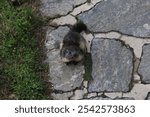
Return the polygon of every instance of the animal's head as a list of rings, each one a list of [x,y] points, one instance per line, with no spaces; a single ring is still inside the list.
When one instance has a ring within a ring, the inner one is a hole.
[[[84,52],[77,46],[76,46],[70,45],[72,46],[65,46],[67,47],[63,46],[60,52],[60,55],[63,62],[66,62],[64,63],[75,61],[73,62],[78,62],[82,60],[84,56]]]

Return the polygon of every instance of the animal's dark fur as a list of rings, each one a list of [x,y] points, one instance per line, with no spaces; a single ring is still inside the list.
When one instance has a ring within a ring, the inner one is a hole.
[[[64,38],[62,43],[61,46],[60,54],[62,61],[68,64],[71,63],[76,63],[82,60],[83,59],[86,52],[86,42],[84,38],[80,35],[80,31],[81,32],[84,30],[86,30],[86,26],[82,23],[80,23],[82,22],[78,23],[75,25],[73,27]]]

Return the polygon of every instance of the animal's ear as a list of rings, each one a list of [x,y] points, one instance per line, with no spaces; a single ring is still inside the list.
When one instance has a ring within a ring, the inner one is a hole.
[[[77,20],[77,23],[74,25],[73,26],[72,30],[76,32],[81,33],[82,31],[86,31],[87,29],[86,25],[80,20]]]

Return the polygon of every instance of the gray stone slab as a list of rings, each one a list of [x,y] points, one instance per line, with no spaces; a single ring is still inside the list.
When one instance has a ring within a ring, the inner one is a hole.
[[[58,29],[51,31],[47,30],[46,40],[45,44],[48,51],[47,53],[47,57],[48,57],[47,61],[49,65],[49,74],[50,78],[49,80],[52,84],[54,89],[56,90],[63,91],[70,91],[76,88],[81,86],[83,80],[83,76],[85,71],[84,70],[84,66],[82,64],[72,65],[67,66],[66,64],[61,61],[60,54],[60,50],[58,49],[59,45],[62,41],[65,35],[68,33],[69,29],[69,28],[65,26],[66,27],[59,27]]]
[[[138,71],[141,76],[141,79],[143,83],[150,83],[150,44],[147,44],[143,46],[143,54],[141,58],[141,63],[140,63]]]
[[[103,32],[114,31],[118,31],[125,34],[132,35],[138,37],[150,37],[150,0],[105,0],[103,1],[98,3],[95,7],[90,10],[80,14],[78,17],[87,25],[88,29],[92,31],[93,32]]]
[[[62,15],[66,15],[71,11],[72,11],[74,7],[81,4],[85,2],[87,0],[40,0],[41,4],[40,6],[40,10],[42,15],[51,17],[52,18],[57,17]]]
[[[133,66],[133,54],[132,49],[127,46],[126,46],[121,42],[118,40],[113,39],[95,38],[93,41],[91,49],[92,59],[93,64],[92,69],[92,75],[93,81],[92,79],[89,83],[88,91],[91,92],[101,92],[105,91],[110,92],[121,92],[121,91],[125,92],[129,91],[131,83],[132,78]]]
[[[52,93],[51,96],[52,96],[54,100],[68,100],[70,96],[71,97],[73,94],[73,92],[69,92],[60,94]]]

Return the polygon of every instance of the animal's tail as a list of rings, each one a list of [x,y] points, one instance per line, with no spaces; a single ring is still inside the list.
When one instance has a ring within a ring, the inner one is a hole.
[[[86,25],[81,21],[79,21],[73,26],[72,30],[76,32],[81,33],[82,31],[86,31],[87,29]]]

